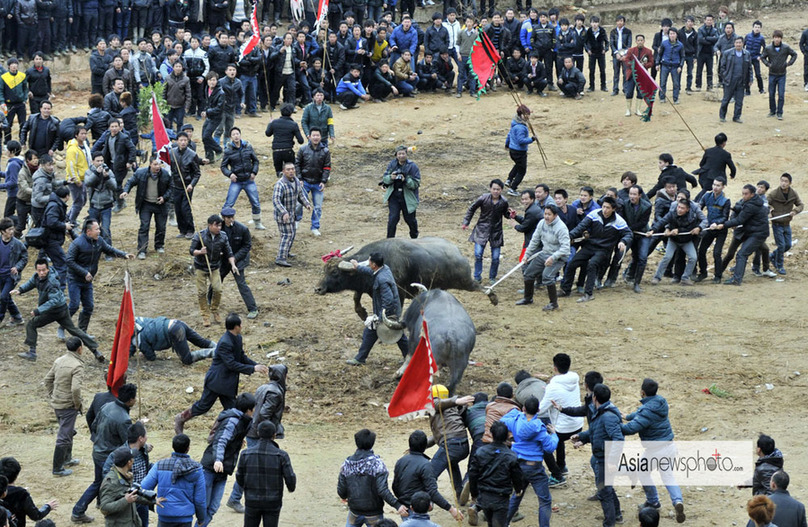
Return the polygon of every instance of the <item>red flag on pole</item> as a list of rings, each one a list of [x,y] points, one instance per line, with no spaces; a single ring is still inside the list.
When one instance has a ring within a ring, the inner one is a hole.
[[[651,77],[648,71],[638,59],[636,55],[632,55],[633,60],[631,65],[633,78],[641,96],[648,106],[642,117],[642,121],[649,121],[652,113],[654,100],[659,87],[655,79]]]
[[[432,376],[438,371],[432,353],[427,324],[424,319],[422,329],[422,333],[417,347],[392,397],[387,409],[390,417],[412,417],[433,409],[431,388],[432,384]]]
[[[164,122],[154,93],[152,96],[152,111],[153,127],[156,151],[160,160],[168,167],[170,167],[170,154],[169,156],[170,143]]]
[[[501,61],[501,56],[486,33],[481,29],[479,29],[477,38],[473,45],[468,62],[472,74],[477,80],[479,84],[479,89],[477,93],[478,100],[481,94],[485,92],[485,85],[494,75],[497,65]]]
[[[315,37],[318,33],[322,22],[327,16],[328,12],[329,0],[319,0],[319,6],[317,15],[317,19],[314,26]]]
[[[240,61],[253,50],[260,41],[260,32],[257,17],[257,7],[258,3],[256,2],[253,9],[250,21],[252,34],[249,40],[244,43],[240,48],[239,62]]]
[[[135,327],[134,307],[131,289],[131,278],[127,270],[124,279],[125,288],[121,303],[115,334],[109,367],[107,375],[107,384],[113,394],[117,396],[119,388],[123,385],[128,367],[130,346]]]

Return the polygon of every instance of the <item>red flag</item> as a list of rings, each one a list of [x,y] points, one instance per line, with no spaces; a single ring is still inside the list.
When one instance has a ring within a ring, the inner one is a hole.
[[[159,109],[155,95],[153,93],[152,100],[152,109],[153,129],[156,149],[158,156],[163,163],[168,167],[171,163],[169,154],[170,144],[169,138],[165,126],[162,115]]]
[[[315,37],[318,33],[322,22],[327,16],[329,3],[329,0],[319,0],[319,6],[317,15],[317,19],[314,25],[314,31]]]
[[[121,303],[115,334],[109,367],[107,375],[107,384],[113,394],[117,396],[119,387],[124,384],[124,380],[128,367],[130,347],[135,328],[135,320],[133,300],[131,290],[131,279],[127,270],[124,279],[125,288]]]
[[[480,94],[485,92],[485,85],[493,76],[495,72],[497,64],[501,61],[501,56],[486,33],[482,29],[478,29],[478,36],[473,45],[468,62],[470,68],[473,76],[477,79],[480,88],[477,93],[477,98],[480,99]]]
[[[642,121],[649,121],[653,110],[653,105],[657,91],[660,88],[654,78],[650,76],[647,70],[638,59],[636,55],[632,55],[632,74],[640,94],[648,106],[642,117]]]
[[[427,323],[423,319],[422,333],[417,347],[392,397],[387,409],[389,417],[413,417],[433,408],[431,388],[432,384],[432,376],[438,371],[433,357],[428,332]]]
[[[239,61],[240,61],[253,50],[260,41],[260,33],[257,18],[257,1],[254,6],[250,21],[252,34],[249,40],[244,43],[240,48],[240,52]]]

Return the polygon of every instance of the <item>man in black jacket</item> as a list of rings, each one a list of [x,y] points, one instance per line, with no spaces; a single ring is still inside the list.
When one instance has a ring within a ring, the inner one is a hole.
[[[230,208],[234,207],[238,197],[242,190],[246,193],[250,203],[255,230],[265,230],[261,220],[261,209],[258,188],[255,180],[259,170],[259,160],[253,148],[249,142],[242,140],[241,131],[237,126],[228,130],[230,141],[226,144],[224,154],[221,163],[221,170],[224,176],[231,180],[224,206]]]
[[[396,499],[390,491],[387,484],[388,470],[380,457],[373,452],[376,436],[374,432],[368,429],[363,429],[355,433],[354,437],[357,450],[353,455],[347,458],[341,467],[338,480],[337,493],[342,500],[346,500],[349,508],[346,526],[357,527],[365,524],[376,525],[383,517],[383,507],[385,502],[396,510],[402,518],[408,515],[407,507]]]
[[[42,52],[35,53],[32,66],[26,70],[26,76],[28,83],[30,95],[29,96],[29,107],[32,115],[40,112],[40,104],[52,96],[52,89],[51,74],[49,68],[44,65],[44,58]]]
[[[772,475],[770,484],[771,494],[769,494],[769,498],[776,506],[774,517],[772,519],[772,524],[785,527],[806,527],[806,521],[805,506],[797,500],[791,496],[787,490],[790,482],[789,475],[781,469],[776,472]],[[780,522],[775,524],[775,521]]]
[[[234,257],[238,273],[233,273],[239,292],[248,310],[247,319],[255,319],[258,315],[258,307],[250,288],[246,281],[245,269],[250,263],[250,253],[252,246],[251,235],[247,226],[235,220],[236,209],[230,207],[224,207],[221,212],[223,220],[223,231],[226,235]],[[226,265],[221,265],[219,274],[222,282],[233,269]],[[212,299],[213,292],[212,286],[208,290],[208,301]]]
[[[633,239],[631,230],[624,219],[615,212],[617,204],[614,198],[608,196],[603,198],[601,209],[589,213],[570,233],[571,241],[584,235],[584,231],[590,234],[583,241],[580,248],[568,262],[562,283],[559,296],[570,296],[575,275],[578,268],[586,268],[585,293],[577,302],[586,302],[594,299],[594,289],[595,281],[602,271],[607,265],[615,245],[619,251],[624,253]]]
[[[719,177],[724,177],[726,181],[726,168],[730,170],[729,178],[734,179],[737,171],[731,155],[725,148],[728,139],[725,133],[721,132],[714,137],[715,146],[705,150],[699,165],[700,167],[697,172],[698,176],[698,182],[702,189],[695,199],[698,202],[704,194],[711,191],[713,180]]]
[[[697,67],[695,83],[696,92],[700,90],[702,86],[702,73],[705,66],[706,68],[706,77],[707,91],[711,91],[713,87],[713,73],[714,47],[718,40],[719,36],[717,29],[713,26],[714,17],[710,13],[704,17],[704,24],[698,29],[697,40],[698,44],[697,61]]]
[[[245,497],[244,522],[246,526],[258,526],[263,518],[264,525],[277,525],[282,504],[284,482],[290,494],[296,489],[296,477],[288,454],[279,448],[275,440],[276,429],[274,424],[265,420],[258,427],[258,443],[244,451],[240,456],[236,473],[236,482],[244,489]]]
[[[713,223],[710,228],[719,230],[727,228],[743,226],[743,233],[741,237],[741,246],[737,254],[735,268],[733,276],[723,283],[727,285],[741,286],[748,258],[764,243],[769,234],[769,209],[762,196],[757,194],[755,186],[748,184],[743,187],[742,198],[743,205],[740,214],[722,223]]]
[[[94,309],[93,286],[93,281],[98,269],[98,263],[102,252],[108,256],[114,256],[121,258],[134,259],[134,255],[119,250],[108,244],[100,235],[101,231],[98,220],[91,218],[84,222],[83,233],[71,243],[67,253],[69,304],[69,309],[71,317],[77,312],[81,303],[82,309],[78,321],[78,327],[84,331],[87,330]]]
[[[210,327],[212,314],[214,324],[220,324],[221,320],[219,310],[222,288],[219,270],[223,265],[223,259],[227,259],[234,275],[239,276],[239,270],[236,265],[234,255],[228,240],[227,234],[221,232],[223,220],[220,216],[214,214],[207,219],[208,228],[194,234],[190,246],[190,253],[194,258],[194,267],[196,279],[198,301],[204,327]],[[212,291],[208,300],[208,287],[209,283]]]
[[[232,312],[225,320],[226,331],[217,343],[212,363],[205,377],[203,392],[199,400],[189,408],[176,415],[174,420],[176,434],[182,433],[184,424],[194,417],[207,413],[218,398],[225,410],[235,407],[240,374],[250,375],[255,372],[267,374],[269,370],[267,366],[256,363],[246,356],[243,347],[241,318]]]
[[[684,61],[687,67],[686,86],[686,93],[692,94],[693,72],[694,65],[698,52],[698,31],[694,28],[695,18],[691,15],[687,16],[685,25],[679,30],[678,39],[684,46]]]
[[[651,202],[646,200],[641,188],[637,185],[633,185],[629,190],[629,199],[623,208],[625,221],[634,234],[644,233],[648,230],[651,211]],[[648,250],[650,245],[650,238],[641,235],[633,236],[631,246],[632,260],[626,272],[626,282],[633,282],[634,293],[642,293],[640,285],[647,263]],[[616,279],[616,271],[614,277],[610,276],[610,280]]]
[[[677,185],[678,190],[686,189],[689,182],[694,189],[698,184],[696,178],[679,167],[674,164],[674,159],[672,155],[668,153],[661,153],[658,159],[658,166],[660,170],[657,183],[652,188],[646,195],[649,200],[654,199],[658,191],[664,188],[666,178],[673,178]]]
[[[179,233],[176,238],[192,238],[195,230],[193,218],[191,201],[193,197],[193,192],[201,175],[197,153],[189,147],[189,138],[187,133],[181,131],[177,137],[177,146],[171,149],[170,155],[172,160],[171,166],[172,178],[171,188],[172,198]]]
[[[235,64],[228,64],[225,70],[225,76],[220,79],[219,84],[224,95],[224,102],[222,110],[222,118],[214,133],[214,137],[220,139],[225,134],[229,134],[234,125],[236,114],[241,114],[242,106],[242,99],[244,95],[244,89],[242,83],[236,76],[237,70]]]
[[[469,463],[468,475],[471,496],[476,502],[478,508],[483,510],[490,525],[506,525],[510,497],[513,492],[519,493],[523,491],[522,485],[523,475],[517,456],[506,444],[509,432],[507,426],[500,420],[491,425],[490,431],[494,442],[485,444],[476,451]],[[476,519],[476,513],[470,513],[474,509],[469,509],[471,522],[472,518]]]
[[[321,142],[322,133],[319,128],[314,127],[309,130],[309,136],[310,142],[299,149],[296,155],[295,162],[296,174],[298,178],[302,179],[304,194],[311,194],[311,200],[313,207],[311,219],[311,231],[314,236],[320,236],[320,220],[322,215],[323,193],[325,187],[329,180],[331,168],[331,155],[328,147]],[[296,213],[296,221],[302,220],[302,204],[298,203]]]
[[[296,139],[299,144],[304,144],[304,139],[299,126],[291,117],[294,110],[294,105],[290,104],[284,104],[281,108],[281,118],[277,119],[271,120],[266,129],[265,134],[268,137],[273,137],[272,147],[273,153],[273,161],[276,174],[276,177],[280,177],[285,162],[295,162],[294,144]]]
[[[12,514],[16,517],[16,527],[25,527],[27,518],[37,522],[47,516],[58,504],[56,500],[50,500],[41,507],[37,508],[28,490],[24,487],[14,485],[21,471],[21,467],[18,461],[12,457],[3,457],[0,461],[0,475],[5,476],[8,484],[7,490],[0,489],[5,493],[2,499],[3,504],[8,510]]]
[[[92,156],[99,152],[103,154],[105,164],[113,170],[119,191],[121,190],[129,168],[134,169],[136,165],[135,160],[136,149],[133,143],[134,138],[123,132],[121,123],[116,117],[110,117],[108,125],[108,133],[101,137],[93,145]],[[123,196],[119,198],[113,208],[113,212],[118,212],[127,206]]]
[[[665,256],[661,261],[651,282],[654,286],[660,283],[663,273],[679,248],[686,254],[687,262],[679,283],[683,286],[692,286],[694,283],[690,278],[697,261],[697,254],[694,240],[698,240],[700,232],[707,228],[707,220],[701,210],[693,206],[690,200],[684,198],[677,201],[676,208],[671,210],[659,220],[654,222],[652,229],[645,234],[650,239],[654,232],[663,233],[667,240]]]
[[[417,492],[426,492],[434,504],[447,511],[458,521],[462,521],[463,515],[442,496],[437,487],[437,481],[431,466],[430,459],[424,453],[427,447],[428,441],[426,434],[420,430],[415,430],[409,437],[409,452],[396,462],[392,490],[397,499],[407,508],[411,508],[413,495]]]
[[[33,114],[25,121],[20,130],[20,143],[24,145],[28,143],[29,148],[35,150],[39,156],[46,154],[53,156],[55,150],[61,150],[63,142],[59,133],[59,119],[51,115],[52,109],[52,103],[48,100],[40,102],[40,113]],[[40,127],[45,127],[44,132]]]
[[[133,186],[137,186],[137,191],[135,199],[135,207],[140,219],[140,227],[138,233],[138,259],[145,260],[148,249],[149,230],[152,217],[154,217],[155,223],[154,247],[158,254],[164,254],[167,215],[167,204],[172,196],[170,187],[171,177],[169,172],[162,168],[160,158],[153,158],[149,167],[143,167],[137,170],[127,182],[120,196],[121,200],[125,199]]]
[[[534,190],[528,189],[521,191],[520,201],[525,208],[524,215],[518,215],[515,210],[511,209],[510,213],[511,217],[510,222],[511,226],[518,232],[522,233],[524,237],[523,250],[528,246],[535,230],[538,224],[543,218],[543,208],[536,202]]]

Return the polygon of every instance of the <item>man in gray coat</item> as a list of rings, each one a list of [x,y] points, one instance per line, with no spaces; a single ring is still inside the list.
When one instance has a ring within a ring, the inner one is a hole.
[[[551,311],[558,308],[558,299],[556,281],[556,277],[570,256],[570,236],[566,224],[558,217],[560,211],[556,205],[548,205],[544,210],[544,219],[540,221],[527,248],[523,260],[526,265],[523,270],[524,280],[524,297],[515,304],[520,305],[533,304],[533,295],[536,280],[540,278],[542,284],[546,286],[550,302],[542,310]],[[529,259],[538,252],[537,256],[531,260]]]
[[[772,492],[769,497],[776,507],[774,516],[772,520],[772,524],[782,527],[807,527],[804,505],[790,495],[787,490],[790,480],[789,476],[784,470],[779,470],[772,475],[770,486]]]
[[[751,55],[744,47],[743,37],[737,36],[734,41],[734,47],[723,52],[720,65],[721,76],[723,85],[723,96],[719,112],[719,120],[725,123],[729,101],[734,98],[735,104],[734,109],[733,122],[742,123],[741,116],[745,91],[749,88],[751,81]]]

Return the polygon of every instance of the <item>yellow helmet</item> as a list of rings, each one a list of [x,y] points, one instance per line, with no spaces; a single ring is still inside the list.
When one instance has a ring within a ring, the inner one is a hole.
[[[442,399],[448,398],[449,394],[448,389],[443,385],[432,385],[432,394],[433,398],[437,398]]]

